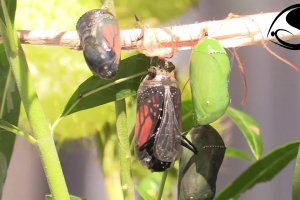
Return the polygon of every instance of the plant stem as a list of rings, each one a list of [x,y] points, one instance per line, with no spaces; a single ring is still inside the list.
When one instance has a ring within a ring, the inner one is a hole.
[[[33,83],[29,75],[27,63],[21,61],[24,60],[25,62],[25,57],[23,51],[19,45],[19,56],[13,57],[15,58],[10,57],[10,61],[16,80],[18,87],[19,92],[23,103],[26,114],[33,131],[35,137],[37,141],[37,145],[40,153],[40,155],[49,185],[52,194],[54,199],[61,200],[65,200],[69,199],[69,196],[65,181],[58,156],[53,138],[50,133],[50,129],[42,108],[34,88]]]
[[[116,15],[115,12],[114,0],[101,0],[102,4],[102,9],[106,9],[110,12],[115,16]]]
[[[16,80],[18,87],[19,92],[23,103],[26,114],[33,131],[35,137],[37,141],[37,145],[40,152],[40,155],[49,185],[52,194],[55,199],[61,200],[65,200],[69,199],[69,195],[64,178],[60,164],[55,145],[52,135],[50,133],[49,125],[44,114],[40,103],[34,89],[32,81],[27,68],[27,63],[21,61],[26,58],[25,57],[20,45],[18,51],[19,55],[15,57],[9,57],[10,61]]]
[[[121,186],[123,192],[123,196],[125,200],[134,200],[134,189],[131,177],[131,157],[129,140],[127,124],[126,105],[125,99],[121,100],[115,101],[116,121],[117,132],[118,136],[119,148],[120,166]],[[102,8],[107,10],[111,12],[114,16],[116,16],[114,3],[114,0],[101,0],[102,4],[103,2]]]
[[[35,91],[33,82],[31,78],[26,60],[25,55],[18,39],[17,34],[12,25],[8,17],[7,10],[4,1],[1,1],[3,11],[5,18],[5,24],[1,20],[1,28],[6,54],[13,72],[18,88],[19,93],[30,125],[33,131],[33,134],[36,140],[36,144],[39,150],[44,169],[53,198],[57,200],[69,200],[70,198],[60,164],[54,141],[52,136],[50,133],[50,127],[43,112],[43,110]]]
[[[127,200],[133,200],[134,198],[133,185],[131,178],[131,158],[129,141],[127,127],[126,105],[124,98],[123,100],[115,101],[116,119],[116,124],[119,143],[120,168],[122,169],[120,170],[121,176],[121,182],[123,193],[124,199]]]
[[[37,143],[36,139],[29,134],[24,132],[17,127],[4,121],[0,119],[0,128],[1,128],[9,132],[13,133],[22,137],[29,141],[30,143],[35,144]]]
[[[276,12],[264,13],[250,15],[246,16],[236,17],[232,19],[206,21],[198,23],[178,25],[178,26],[155,28],[150,28],[148,29],[150,33],[155,33],[158,41],[163,47],[172,47],[176,46],[176,49],[181,50],[191,49],[200,39],[199,34],[202,29],[207,29],[208,33],[212,33],[214,34],[209,36],[218,40],[224,48],[240,47],[244,46],[261,45],[262,41],[266,42],[275,38],[272,37],[262,37],[268,34],[267,33],[270,23],[280,13]],[[74,50],[82,50],[77,32],[75,31],[71,31],[39,30],[19,30],[18,34],[22,43],[26,44],[37,45],[64,46],[68,47]],[[141,29],[136,28],[134,29],[121,30],[121,45],[123,50],[130,50],[138,48],[136,42],[140,38]],[[282,33],[281,39],[285,41],[300,38],[300,31],[296,31],[292,34],[288,33]],[[151,34],[144,34],[144,40],[146,41],[151,40]],[[176,42],[174,45],[174,38],[176,38]],[[242,28],[237,29],[237,25]],[[250,17],[253,20],[249,20]],[[170,37],[171,34],[174,37]]]
[[[168,170],[167,170],[163,173],[162,178],[159,189],[158,193],[157,200],[161,200],[163,192],[166,179],[167,178]]]

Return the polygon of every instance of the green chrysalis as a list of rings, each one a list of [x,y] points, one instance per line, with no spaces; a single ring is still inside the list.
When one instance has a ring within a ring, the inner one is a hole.
[[[196,124],[205,125],[215,121],[222,116],[225,112],[228,106],[229,102],[228,81],[229,75],[231,68],[229,59],[225,50],[218,41],[206,37],[203,39],[193,48],[190,61],[190,83]]]
[[[209,125],[202,126],[196,126],[190,131],[192,144],[194,145],[197,150],[197,154],[195,154],[189,150],[184,148],[179,162],[179,171],[178,194],[179,200],[212,200],[215,194],[216,188],[216,184],[217,176],[218,172],[223,160],[226,148],[223,141],[221,137],[215,129]]]

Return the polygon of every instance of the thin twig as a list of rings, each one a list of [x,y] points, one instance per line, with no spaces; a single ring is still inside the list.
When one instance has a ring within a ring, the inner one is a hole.
[[[271,40],[271,37],[266,38],[268,30],[273,20],[277,16],[278,12],[271,13],[267,13],[243,16],[236,16],[233,18],[215,21],[210,21],[185,25],[149,29],[159,38],[160,48],[165,47],[174,48],[174,37],[178,39],[175,44],[178,49],[189,49],[195,45],[201,37],[203,30],[207,31],[209,36],[218,40],[226,48],[246,46],[258,44],[261,44],[261,41]],[[73,49],[80,50],[81,48],[79,39],[77,33],[74,31],[59,32],[53,31],[48,31],[34,30],[30,31],[26,30],[19,30],[18,32],[21,42],[25,44],[40,45],[65,46]],[[141,29],[129,29],[121,31],[122,49],[133,49],[137,48],[137,42],[141,32]],[[281,35],[281,38],[285,40],[300,38],[300,31],[295,31],[292,35],[288,33]],[[151,41],[151,34],[147,35],[144,35],[144,40]]]
[[[18,127],[8,123],[8,122],[5,121],[0,119],[0,130],[2,129],[15,134],[24,138],[27,140],[31,143],[35,145],[37,142],[37,141],[34,137],[29,134],[24,132],[18,128]]]
[[[160,183],[159,192],[158,190],[157,200],[161,200],[164,188],[168,173],[168,170],[167,170],[162,174],[162,178]]]

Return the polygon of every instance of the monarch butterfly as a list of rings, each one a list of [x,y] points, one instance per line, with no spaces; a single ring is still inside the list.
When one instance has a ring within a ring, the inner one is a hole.
[[[83,52],[86,62],[90,69],[94,74],[99,76],[105,79],[111,79],[115,76],[117,72],[120,59],[121,46],[120,31],[117,20],[115,18],[111,13],[106,10],[102,9],[96,9],[87,12],[81,16],[77,23],[76,27],[81,43],[83,47]]]
[[[197,154],[194,154],[184,149],[179,162],[179,172],[178,195],[180,200],[190,199],[197,200],[210,200],[214,197],[216,189],[216,184],[217,176],[218,172],[223,160],[226,148],[223,141],[221,137],[218,133],[212,126],[208,125],[200,126],[193,127],[190,132],[193,144],[197,150]]]
[[[174,65],[170,62],[159,60],[155,66],[150,67],[148,75],[143,80],[139,87],[137,94],[137,114],[135,130],[135,144],[138,157],[144,165],[153,171],[163,171],[170,167],[182,150],[181,144],[193,150],[186,142],[182,140],[181,131],[182,127],[181,118],[181,93],[177,85],[175,78],[172,77],[168,71],[168,69]]]
[[[224,114],[227,108],[229,103],[228,82],[229,74],[231,69],[229,60],[227,54],[225,50],[218,41],[206,37],[203,39],[193,48],[190,61],[190,83],[196,124],[205,125],[215,121]]]

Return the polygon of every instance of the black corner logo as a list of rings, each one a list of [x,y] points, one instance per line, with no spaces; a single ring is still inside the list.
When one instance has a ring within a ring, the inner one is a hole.
[[[273,27],[276,22],[276,21],[280,20],[280,19],[282,15],[286,15],[285,19],[285,23],[291,26],[291,29],[295,28],[296,29],[300,30],[300,4],[296,4],[286,8],[278,14],[272,23],[270,27],[268,32],[267,37],[270,35],[273,37],[275,37],[277,41],[271,41],[274,43],[288,49],[293,50],[300,50],[300,44],[289,43],[285,41],[281,38],[280,37],[279,33],[281,32],[285,32],[289,33],[293,35],[293,34],[291,31],[280,27],[275,30],[272,30]]]

